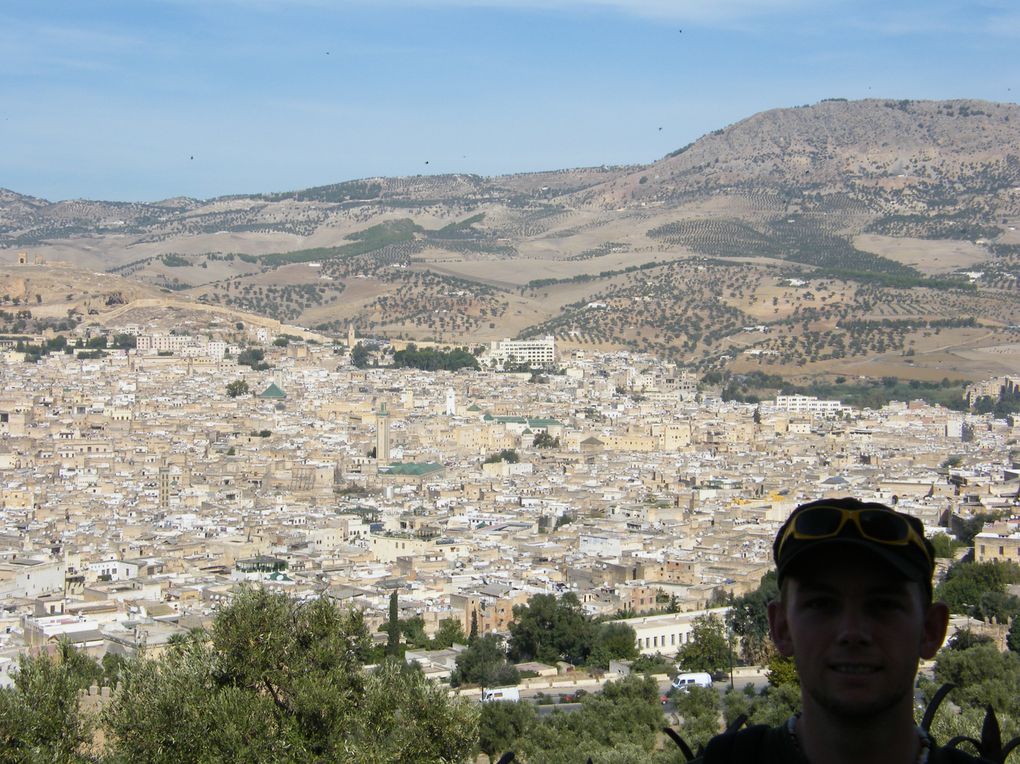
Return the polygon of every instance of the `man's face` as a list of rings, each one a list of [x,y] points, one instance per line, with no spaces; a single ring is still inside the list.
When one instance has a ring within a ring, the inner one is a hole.
[[[903,579],[887,564],[865,552],[836,546],[802,564],[797,578],[790,577],[784,589],[784,601],[769,604],[770,632],[781,654],[794,657],[801,682],[804,705],[811,703],[828,712],[849,719],[864,720],[903,704],[909,707],[919,657],[932,658],[943,641],[948,617],[944,604],[924,605],[920,585]]]

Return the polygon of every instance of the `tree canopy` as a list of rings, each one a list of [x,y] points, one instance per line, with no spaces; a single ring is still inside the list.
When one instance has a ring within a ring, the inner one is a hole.
[[[453,619],[444,619],[440,621],[439,627],[432,641],[431,645],[433,649],[449,648],[454,644],[464,644],[468,641],[460,621]]]
[[[719,732],[720,697],[716,689],[709,687],[692,686],[686,689],[671,692],[671,697],[677,712],[683,719],[683,736],[686,742],[695,749],[704,745]]]
[[[935,590],[935,598],[945,602],[953,613],[965,614],[984,620],[995,619],[1003,623],[1020,614],[1020,598],[1007,593],[1007,585],[1020,582],[1020,567],[1011,562],[992,561],[983,563],[967,562],[956,562],[948,571],[945,579]]]
[[[13,678],[14,686],[10,689],[0,689],[0,760],[7,762],[70,762],[83,761],[80,754],[90,741],[95,720],[81,709],[78,701],[79,693],[97,680],[102,671],[96,662],[73,650],[66,642],[59,644],[56,656],[44,654],[37,657],[20,656],[18,669]]]
[[[495,635],[488,635],[474,639],[467,649],[456,657],[456,668],[451,678],[451,685],[472,684],[484,687],[514,685],[520,681],[519,671],[508,661],[500,639]]]
[[[1007,645],[1008,649],[1015,653],[1020,653],[1020,618],[1014,618],[1010,626],[1007,636]]]
[[[610,661],[618,659],[631,660],[636,660],[639,656],[636,633],[632,627],[624,623],[610,623],[597,624],[594,632],[592,648],[589,655],[588,665],[605,669],[609,668]]]
[[[264,370],[271,367],[264,361],[265,354],[263,350],[256,348],[249,348],[240,352],[237,358],[238,365],[246,365],[250,367],[254,370]]]
[[[368,366],[369,352],[367,348],[361,343],[357,343],[351,350],[351,363],[357,368],[365,368]]]
[[[469,702],[450,698],[445,689],[399,661],[385,661],[369,674],[364,669],[372,644],[359,611],[340,609],[325,597],[301,602],[262,589],[244,588],[218,613],[209,634],[199,631],[173,641],[159,657],[140,655],[103,665],[64,646],[57,656],[22,657],[13,689],[0,690],[0,760],[18,762],[72,762],[85,761],[174,763],[184,761],[306,762],[327,760],[371,764],[382,761],[461,762],[477,748],[477,707]],[[103,678],[105,670],[115,671],[119,686],[99,719],[79,710],[78,692]],[[94,726],[100,724],[107,740],[101,756],[88,749]]]
[[[519,661],[533,660],[552,664],[561,660],[576,664],[585,663],[592,649],[594,634],[594,625],[582,609],[576,595],[570,592],[557,599],[556,595],[546,594],[536,595],[529,600],[527,605],[514,607],[514,620],[510,625],[510,654],[513,659]]]
[[[775,651],[769,634],[767,614],[767,604],[777,597],[779,593],[776,574],[774,569],[763,576],[757,589],[734,599],[726,617],[727,626],[739,637],[741,656],[746,663],[756,665],[764,665]]]
[[[388,606],[388,620],[386,626],[387,639],[386,654],[390,656],[398,656],[400,651],[400,644],[401,632],[398,614],[398,592],[395,588],[390,594]]]
[[[932,730],[939,740],[948,739],[959,735],[980,738],[985,712],[989,706],[994,710],[1002,733],[1002,739],[1006,740],[1020,733],[1020,656],[1011,651],[1001,652],[992,644],[978,641],[968,647],[952,646],[942,649],[936,657],[933,682],[922,678],[918,684],[926,698],[930,699],[938,687],[946,683],[955,685],[948,697],[951,703],[944,703],[936,715]]]
[[[684,671],[707,672],[716,676],[728,669],[731,663],[731,653],[723,622],[715,615],[704,615],[695,619],[692,624],[691,640],[682,646],[677,653],[677,665]]]
[[[492,702],[484,704],[481,710],[479,722],[479,748],[493,760],[504,752],[514,750],[531,731],[536,723],[537,714],[533,705],[529,703],[511,702]]]
[[[517,750],[529,764],[584,764],[588,761],[618,764],[679,761],[677,749],[657,751],[658,733],[663,726],[664,718],[657,685],[651,677],[632,676],[604,685],[602,693],[585,696],[580,709],[570,714],[553,714],[532,727],[529,733],[518,740]]]
[[[518,453],[515,449],[502,449],[502,450],[491,455],[485,459],[483,463],[486,464],[504,462],[515,464],[521,460]]]
[[[454,371],[462,368],[479,369],[478,361],[473,354],[463,349],[456,349],[449,351],[442,351],[429,348],[419,349],[411,343],[406,349],[394,352],[393,362],[396,367],[409,367],[429,371],[445,370]]]
[[[262,589],[244,589],[217,616],[208,640],[199,635],[172,649],[156,660],[137,658],[129,666],[107,714],[114,755],[128,761],[166,762],[188,760],[300,761],[323,759],[365,762],[384,760],[446,761],[465,756],[473,746],[462,731],[475,729],[476,717],[471,706],[448,699],[443,690],[397,662],[385,662],[371,675],[362,671],[372,644],[359,611],[339,609],[325,597],[302,603]]]
[[[560,438],[554,437],[544,430],[537,433],[533,439],[533,445],[537,448],[541,449],[556,448],[560,447]]]
[[[514,620],[510,625],[510,657],[516,661],[536,661],[551,664],[562,661],[594,668],[608,668],[610,661],[616,659],[638,659],[636,632],[628,624],[616,622],[596,622],[584,612],[575,594],[569,592],[560,597],[549,594],[535,595],[526,605],[514,607]]]

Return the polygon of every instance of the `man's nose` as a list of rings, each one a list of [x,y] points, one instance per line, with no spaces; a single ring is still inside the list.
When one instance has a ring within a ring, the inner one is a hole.
[[[870,623],[866,614],[859,607],[847,606],[841,610],[838,623],[838,641],[843,644],[858,644],[870,642],[871,637]]]

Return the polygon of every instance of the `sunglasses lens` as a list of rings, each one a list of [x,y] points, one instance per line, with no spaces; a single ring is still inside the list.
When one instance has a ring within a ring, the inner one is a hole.
[[[862,511],[859,516],[860,526],[865,536],[879,541],[890,542],[902,542],[908,538],[908,526],[906,521],[901,517],[890,512],[879,510]]]
[[[795,519],[795,531],[799,534],[809,537],[824,536],[834,534],[838,529],[842,520],[843,514],[841,510],[834,507],[826,507],[822,506],[809,509],[800,513]]]

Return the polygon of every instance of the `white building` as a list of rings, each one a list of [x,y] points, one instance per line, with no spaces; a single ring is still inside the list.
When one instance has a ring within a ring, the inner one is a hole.
[[[191,336],[167,334],[143,334],[136,337],[136,350],[141,351],[172,352],[176,353],[194,344],[194,340]]]
[[[488,363],[496,365],[502,365],[508,362],[535,365],[552,365],[555,361],[555,338],[551,335],[540,339],[520,340],[513,340],[507,339],[491,342],[487,357]]]
[[[841,402],[837,400],[821,400],[814,396],[794,395],[777,395],[775,403],[776,409],[790,413],[831,415],[839,413],[844,408]]]
[[[227,342],[222,341],[209,341],[206,346],[206,355],[211,358],[220,359],[224,358],[228,350]]]
[[[88,568],[92,578],[103,581],[121,581],[136,578],[139,574],[139,563],[122,560],[105,560],[89,563]]]
[[[11,689],[14,685],[14,676],[18,667],[18,662],[15,657],[10,656],[0,655],[0,690],[5,689]]]
[[[588,557],[609,558],[619,559],[622,551],[621,541],[619,537],[606,534],[584,533],[578,535],[578,549],[580,553]]]
[[[65,569],[64,562],[57,560],[43,560],[21,557],[0,562],[0,600],[8,598],[34,598],[50,592],[62,592],[64,588]]]
[[[713,615],[722,621],[730,608],[717,608],[706,610],[649,616],[617,620],[612,623],[623,623],[633,628],[636,634],[637,648],[642,655],[673,655],[685,644],[691,641],[693,633],[693,623],[697,618],[708,615]]]
[[[97,621],[88,618],[62,614],[52,616],[34,617],[24,616],[22,623],[25,643],[31,648],[41,648],[55,645],[60,638],[65,638],[81,650],[97,649],[102,647],[104,640]]]

